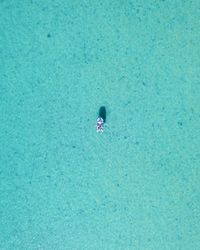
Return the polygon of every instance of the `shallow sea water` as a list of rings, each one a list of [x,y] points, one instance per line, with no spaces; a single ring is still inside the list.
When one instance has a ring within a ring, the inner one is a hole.
[[[0,250],[25,250],[29,249],[60,250],[95,250],[127,250],[195,250],[200,249],[200,193],[199,189],[200,175],[200,23],[200,4],[198,0],[129,1],[125,0],[99,1],[81,1],[47,0],[36,1],[0,0],[0,118]],[[99,109],[104,104],[107,110],[107,125],[103,134],[96,133],[96,121]]]

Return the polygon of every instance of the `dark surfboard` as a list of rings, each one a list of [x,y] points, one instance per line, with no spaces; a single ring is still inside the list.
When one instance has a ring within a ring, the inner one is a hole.
[[[99,118],[100,116],[103,120],[105,124],[106,121],[106,108],[103,106],[101,106],[99,110]]]

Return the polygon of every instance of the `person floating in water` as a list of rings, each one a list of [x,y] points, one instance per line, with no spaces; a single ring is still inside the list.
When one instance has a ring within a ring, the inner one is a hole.
[[[100,117],[98,117],[97,120],[97,124],[96,128],[97,132],[103,132],[104,130],[104,122],[102,118]]]
[[[105,127],[106,117],[106,110],[104,106],[103,106],[101,107],[100,107],[99,111],[99,115],[97,119],[97,123],[96,130],[98,132],[103,132]]]

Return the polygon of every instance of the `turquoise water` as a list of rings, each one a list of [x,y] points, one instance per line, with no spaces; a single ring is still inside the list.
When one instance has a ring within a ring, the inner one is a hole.
[[[152,1],[148,0],[122,1],[82,1],[46,0],[36,1],[0,0],[0,69],[1,75],[0,92],[0,250],[12,249],[79,250],[108,250],[112,249],[127,250],[196,250],[200,249],[200,193],[199,189],[200,173],[200,54],[200,4],[199,0],[183,1],[174,0]],[[99,109],[104,104],[107,110],[107,126],[103,134],[96,133],[96,121]]]

